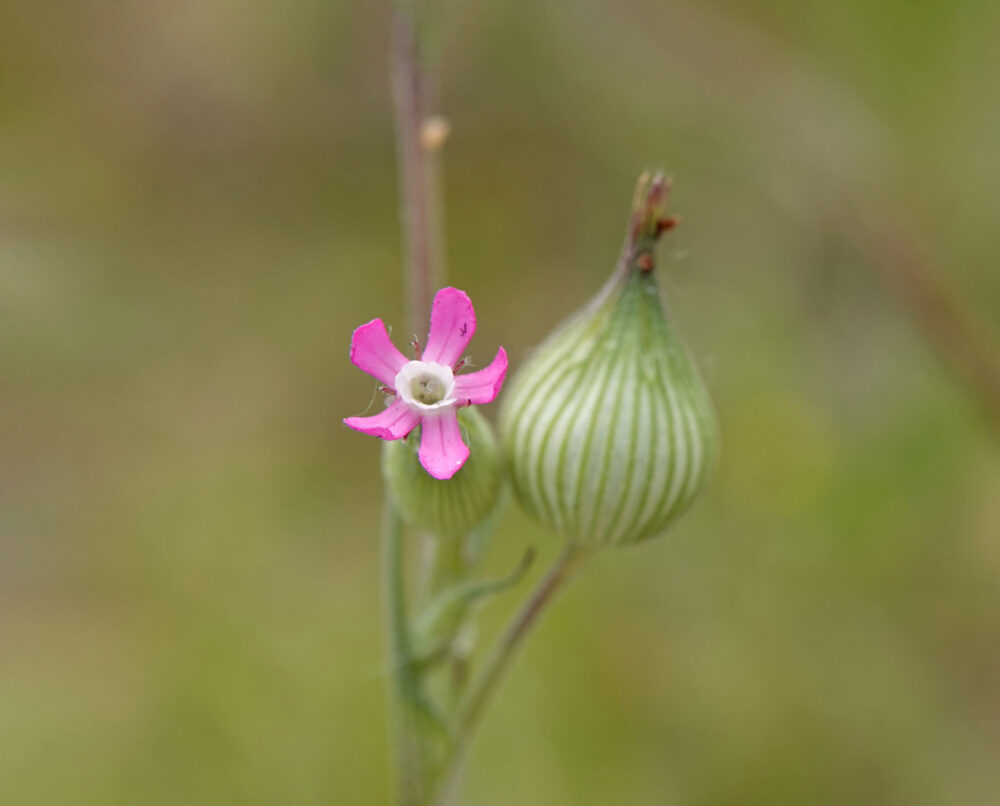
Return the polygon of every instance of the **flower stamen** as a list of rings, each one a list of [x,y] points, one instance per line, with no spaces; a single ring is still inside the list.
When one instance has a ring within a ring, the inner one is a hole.
[[[440,402],[445,397],[445,388],[441,379],[431,374],[425,374],[419,376],[411,382],[411,393],[414,399],[422,403],[429,405]]]

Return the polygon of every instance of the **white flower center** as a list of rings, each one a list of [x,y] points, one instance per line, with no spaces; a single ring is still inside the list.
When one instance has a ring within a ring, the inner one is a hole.
[[[453,395],[455,381],[451,367],[434,362],[426,362],[415,360],[409,362],[402,367],[395,377],[395,388],[400,398],[414,410],[427,412],[453,406],[456,401]]]

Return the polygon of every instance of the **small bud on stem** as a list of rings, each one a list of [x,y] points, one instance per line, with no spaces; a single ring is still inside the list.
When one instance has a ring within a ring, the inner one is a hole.
[[[426,152],[435,152],[441,150],[445,144],[451,132],[451,125],[448,119],[440,115],[436,115],[425,119],[421,124],[419,137],[421,146]]]

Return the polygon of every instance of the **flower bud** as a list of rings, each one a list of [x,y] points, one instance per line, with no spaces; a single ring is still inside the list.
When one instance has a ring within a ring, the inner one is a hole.
[[[469,455],[463,466],[449,479],[438,479],[430,475],[421,464],[418,453],[420,442],[419,427],[404,440],[386,441],[383,448],[382,468],[388,489],[403,519],[414,528],[427,530],[440,537],[456,537],[466,534],[486,521],[498,504],[501,486],[501,475],[497,444],[491,427],[475,407],[459,409],[458,420],[464,442],[468,445]]]
[[[692,502],[705,483],[715,452],[715,420],[707,391],[683,343],[664,310],[655,278],[653,249],[659,236],[677,222],[662,216],[669,184],[660,175],[641,177],[625,246],[615,273],[594,300],[555,331],[532,355],[507,390],[501,416],[501,431],[515,492],[524,508],[546,526],[580,543],[613,545],[634,543],[659,533]]]

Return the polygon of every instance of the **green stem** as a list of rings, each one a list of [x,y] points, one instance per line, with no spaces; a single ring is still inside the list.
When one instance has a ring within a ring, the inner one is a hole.
[[[548,603],[586,554],[579,546],[569,543],[550,568],[508,626],[468,697],[459,718],[459,729],[463,738],[470,736],[477,726],[486,707],[494,694],[517,650],[529,633]]]
[[[473,685],[459,712],[456,731],[457,743],[451,762],[443,777],[443,783],[434,802],[438,806],[446,806],[453,801],[465,759],[477,729],[488,706],[497,692],[505,674],[521,645],[548,605],[552,602],[554,595],[565,583],[588,553],[580,546],[568,544],[508,625],[477,680]]]
[[[425,785],[422,780],[419,743],[414,727],[409,703],[413,698],[414,683],[410,661],[411,648],[406,614],[402,551],[403,524],[395,508],[387,500],[384,516],[384,582],[389,690],[388,692],[390,735],[394,737],[394,768],[396,772],[396,802],[403,806],[415,806],[421,802]]]
[[[430,791],[451,753],[451,739],[425,693],[419,667],[414,658],[414,648],[407,614],[403,554],[403,523],[395,507],[387,500],[384,518],[384,575],[387,634],[387,653],[389,670],[390,734],[394,738],[393,745],[396,795],[395,802],[401,806],[423,806],[427,803]]]

